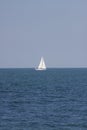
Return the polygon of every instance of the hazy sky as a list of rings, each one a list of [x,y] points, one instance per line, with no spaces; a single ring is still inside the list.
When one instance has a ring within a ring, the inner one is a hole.
[[[87,0],[0,0],[0,67],[36,67],[39,63],[41,56],[43,56],[46,62],[47,67],[87,67]]]

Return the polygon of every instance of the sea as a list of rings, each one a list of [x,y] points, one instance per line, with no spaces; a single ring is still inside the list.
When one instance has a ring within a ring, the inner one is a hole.
[[[48,69],[45,71],[37,71],[32,68],[27,69],[29,68],[14,69],[10,68],[12,69],[0,69],[0,130],[87,130],[87,68],[53,68]]]

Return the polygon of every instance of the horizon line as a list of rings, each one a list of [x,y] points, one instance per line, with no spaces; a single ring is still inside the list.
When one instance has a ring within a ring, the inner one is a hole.
[[[87,67],[47,67],[47,69],[76,69],[83,68],[87,68]],[[35,69],[35,67],[0,67],[0,69]]]

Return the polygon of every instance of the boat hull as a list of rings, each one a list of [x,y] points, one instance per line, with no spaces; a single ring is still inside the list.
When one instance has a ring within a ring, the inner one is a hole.
[[[41,68],[36,68],[35,70],[39,71],[43,71],[47,69],[43,68],[45,69]]]

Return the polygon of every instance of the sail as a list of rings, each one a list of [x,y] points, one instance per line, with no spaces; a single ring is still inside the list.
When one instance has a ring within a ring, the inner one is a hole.
[[[44,57],[42,57],[39,65],[37,70],[45,70],[46,68],[45,62],[43,58]]]

